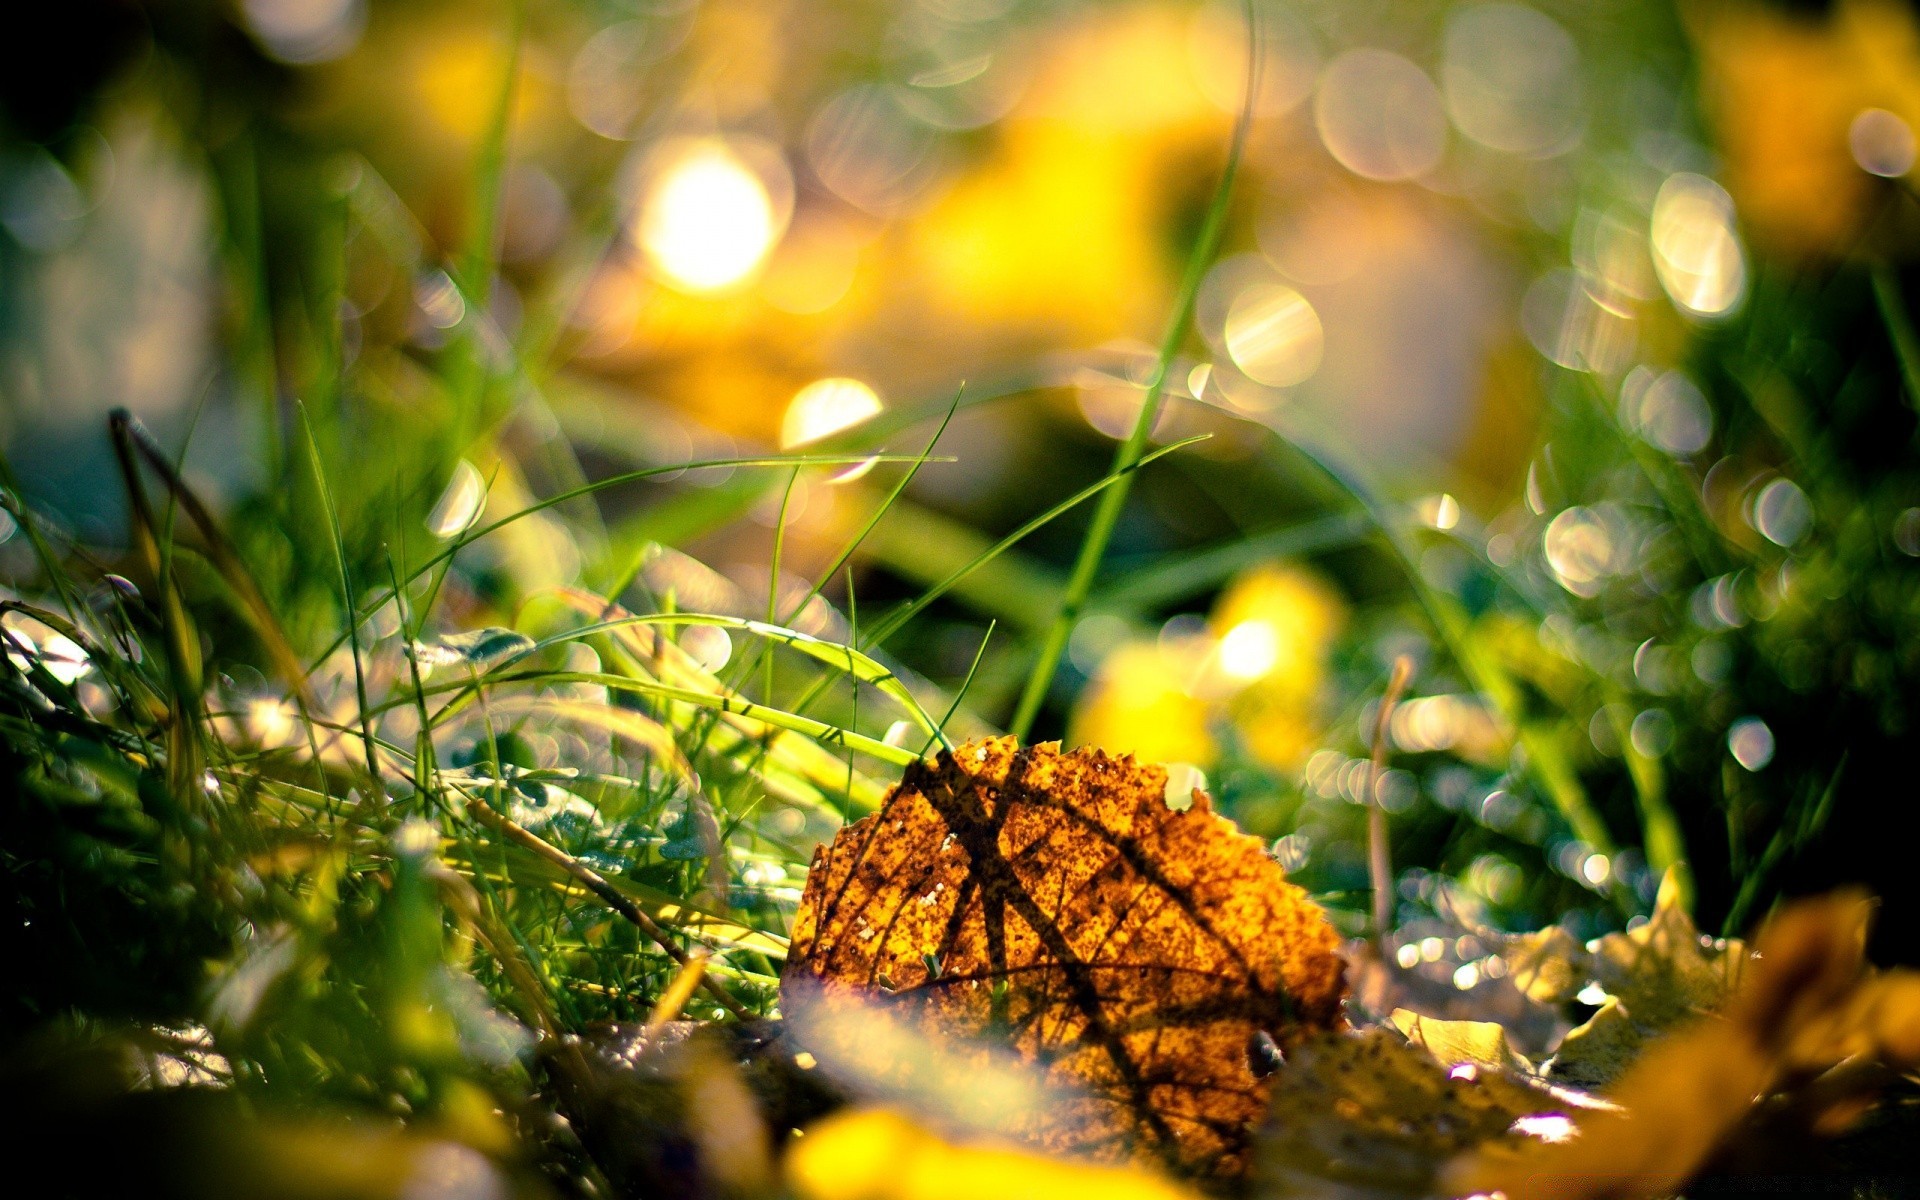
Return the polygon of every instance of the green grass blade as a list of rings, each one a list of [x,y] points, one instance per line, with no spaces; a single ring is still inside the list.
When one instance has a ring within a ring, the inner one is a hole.
[[[1128,465],[1115,467],[1106,475],[1035,517],[952,571],[938,583],[882,620],[867,639],[867,646],[878,646],[927,607],[953,589],[963,580],[994,560],[1037,530],[1084,502],[1109,490],[1157,459],[1210,437],[1203,434],[1179,440],[1146,455]]]
[[[1134,613],[1152,611],[1215,589],[1240,572],[1264,562],[1301,556],[1356,544],[1373,536],[1372,525],[1363,512],[1330,514],[1282,527],[1245,535],[1226,542],[1183,553],[1159,557],[1134,569],[1119,569],[1120,580],[1088,601],[1090,609]]]
[[[899,677],[882,663],[855,649],[782,626],[752,620],[719,615],[676,612],[629,616],[600,622],[546,638],[524,653],[528,657],[550,647],[576,641],[624,627],[700,625],[738,631],[789,648],[844,673],[859,682],[870,685],[897,703],[929,733],[938,735],[939,725],[931,718]]]
[[[1920,409],[1920,336],[1916,333],[1895,272],[1890,266],[1880,262],[1871,268],[1871,282],[1877,308],[1887,331],[1901,374],[1909,404]]]
[[[920,760],[915,753],[823,721],[757,703],[735,694],[709,692],[604,672],[532,672],[520,674],[488,675],[476,680],[423,686],[424,695],[464,692],[433,715],[432,724],[437,727],[473,699],[478,688],[514,684],[586,684],[640,694],[741,717],[767,727],[799,733],[821,745],[849,748],[890,765],[905,766]],[[381,705],[376,711],[411,702],[410,698]]]
[[[320,457],[318,447],[306,408],[296,399],[295,404],[303,432],[309,468],[326,518],[340,592],[341,609],[347,626],[344,639],[351,647],[357,703],[360,716],[360,732],[371,788],[379,789],[381,776],[372,728],[363,652],[358,631],[361,618],[356,610],[350,571],[337,509]],[[330,648],[321,660],[333,652]]]

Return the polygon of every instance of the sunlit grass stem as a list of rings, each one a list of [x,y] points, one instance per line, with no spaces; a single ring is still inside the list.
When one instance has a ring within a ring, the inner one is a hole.
[[[1252,1],[1244,5],[1248,44],[1245,97],[1235,125],[1221,178],[1213,193],[1198,236],[1188,258],[1171,317],[1157,356],[1134,427],[1116,453],[1111,473],[1119,478],[1100,498],[1072,568],[1059,610],[1047,631],[1008,730],[1024,742],[1049,693],[1060,660],[1092,589],[1131,486],[1130,472],[1145,452],[1158,417],[1173,362],[1192,329],[1201,285],[1218,252],[1225,229],[1233,187],[1252,122],[1259,85],[1258,39]]]

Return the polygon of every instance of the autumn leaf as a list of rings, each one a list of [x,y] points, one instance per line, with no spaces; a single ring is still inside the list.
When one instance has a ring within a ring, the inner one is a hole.
[[[1442,1065],[1450,1068],[1465,1065],[1503,1070],[1530,1071],[1530,1064],[1510,1046],[1505,1028],[1495,1022],[1437,1019],[1405,1009],[1397,1009],[1391,1015],[1391,1022],[1412,1044],[1426,1050]]]
[[[1010,738],[970,743],[909,770],[878,812],[842,830],[813,862],[797,918],[782,987],[784,1006],[804,1003],[809,991],[852,992],[881,1003],[933,1039],[1002,1043],[1033,1067],[1063,1098],[1008,1131],[1049,1152],[1104,1161],[1159,1161],[1195,1175],[1232,1176],[1244,1167],[1248,1128],[1265,1113],[1269,1084],[1254,1068],[1308,1033],[1340,1027],[1343,978],[1335,931],[1257,842],[1214,813],[1202,792],[1185,812],[1168,807],[1165,770],[1085,749],[1063,754],[1053,744],[1022,749]]]

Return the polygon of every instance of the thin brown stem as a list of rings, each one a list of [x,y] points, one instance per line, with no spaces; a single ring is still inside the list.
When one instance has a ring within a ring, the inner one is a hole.
[[[1369,871],[1373,904],[1373,935],[1375,951],[1384,961],[1385,939],[1392,921],[1393,880],[1388,825],[1379,794],[1379,783],[1385,767],[1391,717],[1412,674],[1413,664],[1410,656],[1402,655],[1394,661],[1388,683],[1377,710],[1371,740],[1371,754],[1367,790],[1368,810]]]

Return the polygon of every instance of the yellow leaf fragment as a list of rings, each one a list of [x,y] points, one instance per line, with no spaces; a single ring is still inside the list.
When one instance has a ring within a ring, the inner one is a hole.
[[[1652,917],[1637,929],[1600,937],[1591,955],[1591,976],[1605,992],[1622,1000],[1640,1023],[1661,1026],[1718,1009],[1738,985],[1748,953],[1741,941],[1704,939],[1683,904],[1677,874],[1670,872],[1661,884]]]
[[[1563,926],[1551,925],[1536,933],[1517,935],[1502,950],[1508,964],[1509,977],[1517,988],[1530,999],[1543,1004],[1556,1004],[1572,998],[1585,983],[1585,949]]]
[[[1264,1035],[1285,1048],[1310,1031],[1341,1027],[1343,976],[1336,935],[1320,911],[1253,839],[1213,812],[1203,793],[1183,812],[1167,807],[1165,770],[1087,749],[1063,754],[1052,745],[1021,749],[1011,738],[972,742],[908,771],[877,813],[842,830],[810,869],[783,978],[783,1004],[812,990],[860,992],[935,1040],[1006,1044],[1064,1096],[1034,1118],[1009,1121],[1009,1133],[1048,1151],[1102,1161],[1156,1160],[1197,1175],[1231,1176],[1243,1168],[1248,1128],[1265,1112],[1269,1082],[1254,1072],[1248,1051]]]
[[[1391,1015],[1391,1022],[1413,1045],[1426,1050],[1443,1066],[1451,1067],[1465,1064],[1503,1070],[1529,1071],[1532,1065],[1510,1047],[1505,1028],[1494,1022],[1436,1019],[1405,1009],[1395,1009]]]
[[[1064,1161],[1004,1145],[951,1143],[900,1114],[884,1109],[849,1109],[811,1125],[789,1150],[786,1159],[787,1182],[799,1200],[1059,1200],[1064,1197],[1097,1196],[1105,1200],[1198,1200],[1197,1194],[1140,1169]]]
[[[1573,939],[1559,930],[1560,938],[1541,939],[1527,963],[1534,986],[1544,993],[1548,977],[1557,991],[1570,968],[1575,979],[1595,984],[1609,997],[1587,1023],[1567,1034],[1547,1070],[1554,1079],[1583,1087],[1602,1087],[1620,1076],[1652,1040],[1680,1024],[1721,1009],[1737,986],[1748,958],[1746,946],[1738,939],[1718,940],[1703,937],[1682,902],[1678,875],[1671,871],[1663,881],[1650,919],[1636,929],[1606,935],[1571,957],[1564,950]]]

